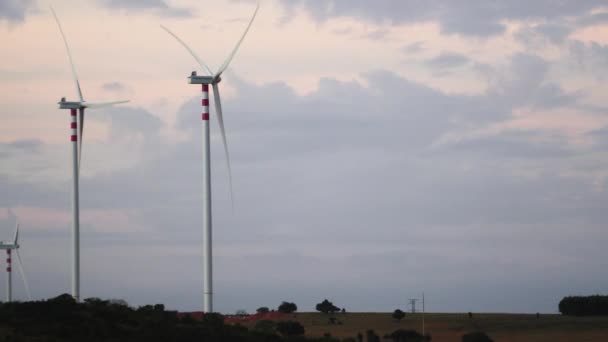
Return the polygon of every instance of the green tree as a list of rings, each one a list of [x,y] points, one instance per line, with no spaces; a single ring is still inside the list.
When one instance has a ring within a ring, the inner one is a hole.
[[[259,314],[264,314],[269,312],[270,311],[268,307],[260,307],[255,311]]]
[[[336,312],[340,310],[340,308],[336,306],[331,302],[326,299],[325,299],[320,303],[316,304],[316,310],[323,313],[327,314],[328,313],[332,313]]]
[[[297,305],[294,303],[286,302],[284,300],[278,308],[278,311],[284,313],[292,313],[297,311]]]
[[[398,309],[397,309],[393,312],[392,317],[395,319],[399,321],[404,318],[406,314],[402,310]]]

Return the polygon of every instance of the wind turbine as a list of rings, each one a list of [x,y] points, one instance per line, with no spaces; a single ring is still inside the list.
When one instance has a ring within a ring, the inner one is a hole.
[[[82,150],[82,140],[84,125],[84,117],[85,109],[95,109],[113,106],[117,104],[129,102],[129,100],[105,102],[89,102],[84,99],[68,43],[60,22],[52,6],[51,11],[55,19],[63,40],[70,64],[73,78],[79,100],[77,101],[67,101],[63,96],[58,104],[60,109],[69,109],[71,118],[70,126],[71,128],[71,135],[70,139],[72,146],[73,168],[72,209],[72,262],[71,289],[72,295],[76,301],[80,301],[80,274],[79,221],[79,179],[80,165]]]
[[[6,273],[7,271],[7,286],[6,301],[11,303],[12,299],[12,251],[14,250],[16,255],[19,262],[19,268],[21,275],[25,288],[28,299],[31,300],[31,296],[28,284],[26,279],[24,270],[22,260],[19,253],[19,245],[18,241],[19,233],[19,224],[17,220],[14,237],[12,243],[6,243],[0,240],[0,250],[6,250],[6,254],[7,258],[6,260],[7,264]]]
[[[209,84],[213,89],[214,101],[216,113],[226,157],[231,199],[233,201],[232,179],[230,161],[225,132],[219,87],[222,73],[226,70],[234,57],[248,32],[256,16],[260,6],[259,1],[255,10],[244,32],[233,49],[219,69],[214,74],[207,65],[186,43],[175,34],[163,25],[160,26],[177,40],[194,58],[207,75],[200,76],[194,70],[189,77],[189,84],[202,84],[202,105],[203,109],[202,118],[202,146],[203,168],[203,276],[203,292],[204,312],[213,312],[213,292],[212,269],[212,224],[210,150],[209,116]]]

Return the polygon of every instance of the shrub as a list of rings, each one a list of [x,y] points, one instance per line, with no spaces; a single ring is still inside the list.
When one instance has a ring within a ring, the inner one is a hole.
[[[422,335],[414,330],[398,329],[386,337],[389,337],[392,341],[397,342],[422,342],[430,340],[430,337],[428,340]]]
[[[281,334],[284,336],[288,337],[295,336],[300,336],[304,335],[305,331],[303,326],[298,322],[294,321],[282,321],[277,323],[276,330]]]
[[[263,314],[271,312],[270,311],[268,307],[260,307],[255,311],[259,314]]]
[[[462,342],[493,342],[493,340],[486,334],[483,332],[478,331],[474,332],[468,333],[462,336]]]
[[[274,334],[276,329],[277,324],[273,321],[269,320],[260,320],[255,324],[254,329],[256,331],[268,334]]]
[[[397,309],[393,312],[392,317],[395,319],[399,321],[403,318],[404,318],[406,314],[402,310],[398,309]]]

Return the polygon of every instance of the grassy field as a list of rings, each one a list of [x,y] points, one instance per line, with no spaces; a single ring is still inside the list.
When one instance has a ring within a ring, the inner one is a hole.
[[[509,342],[513,341],[534,342],[575,342],[608,342],[608,317],[569,317],[558,315],[542,315],[537,320],[536,315],[514,314],[474,314],[472,320],[465,314],[425,314],[426,332],[431,334],[432,341],[439,342],[461,341],[461,336],[465,333],[472,331],[479,330],[486,332],[496,342]],[[354,337],[360,332],[365,336],[366,329],[374,329],[378,335],[382,336],[400,328],[407,329],[414,329],[421,332],[422,328],[422,316],[418,314],[409,314],[400,322],[393,320],[390,313],[350,313],[333,315],[343,324],[339,325],[329,324],[329,316],[318,313],[298,313],[284,316],[280,320],[297,320],[305,327],[307,336],[323,336],[326,332],[336,337]],[[248,322],[243,325],[254,326],[256,322]]]

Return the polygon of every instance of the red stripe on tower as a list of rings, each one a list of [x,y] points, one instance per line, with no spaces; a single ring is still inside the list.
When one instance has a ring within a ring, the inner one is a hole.
[[[6,270],[7,272],[11,272],[11,267],[7,267]]]
[[[203,84],[202,87],[203,97],[201,103],[203,107],[202,120],[204,121],[208,121],[209,119],[209,87],[207,84]]]
[[[71,108],[71,116],[76,116],[77,114],[77,110],[73,108],[72,110]]]
[[[72,142],[76,142],[77,140],[77,136],[75,135],[71,135],[71,140]]]
[[[75,129],[77,128],[77,123],[75,122],[71,122],[70,127],[70,128]]]

